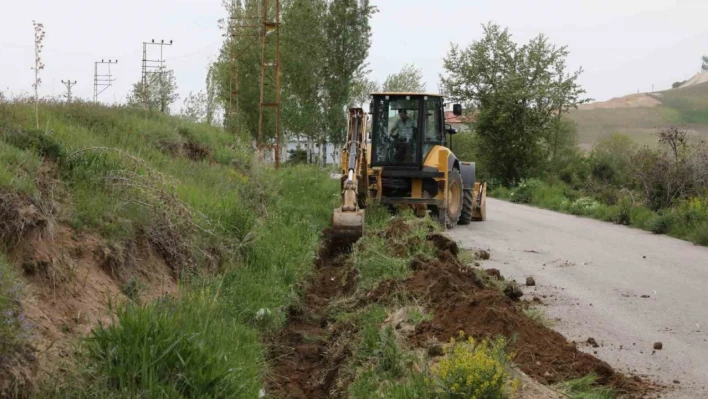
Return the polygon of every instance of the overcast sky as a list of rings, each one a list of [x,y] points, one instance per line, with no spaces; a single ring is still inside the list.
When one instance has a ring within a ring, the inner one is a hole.
[[[443,58],[452,42],[466,45],[481,36],[481,24],[492,21],[509,28],[517,42],[525,42],[542,32],[558,45],[568,45],[571,52],[568,62],[571,68],[584,67],[581,82],[592,99],[601,100],[632,93],[669,88],[674,81],[687,79],[700,70],[700,56],[708,53],[708,0],[372,0],[379,10],[373,19],[373,42],[369,61],[372,77],[380,81],[409,62],[422,68],[429,91],[436,91]],[[46,32],[42,94],[57,95],[63,92],[62,79],[78,80],[73,93],[84,98],[92,98],[94,60],[118,58],[119,63],[112,68],[116,83],[99,97],[104,102],[123,102],[133,83],[140,79],[143,41],[166,39],[175,41],[173,47],[165,47],[164,55],[169,67],[175,70],[180,94],[184,97],[188,92],[203,89],[207,63],[216,56],[223,39],[216,21],[225,15],[221,0],[22,0],[0,0],[0,90],[15,93],[31,91],[33,56],[33,19],[44,23]]]

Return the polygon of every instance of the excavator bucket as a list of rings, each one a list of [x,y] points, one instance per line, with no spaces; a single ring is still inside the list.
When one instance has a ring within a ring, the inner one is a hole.
[[[364,231],[365,211],[362,209],[350,211],[343,210],[341,207],[335,209],[333,214],[332,225],[336,232],[345,235],[350,236],[355,239],[359,238],[363,235]]]

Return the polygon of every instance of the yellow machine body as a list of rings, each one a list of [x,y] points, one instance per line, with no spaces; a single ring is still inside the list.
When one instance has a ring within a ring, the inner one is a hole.
[[[440,135],[433,144],[423,139],[425,132],[417,131],[417,142],[407,141],[418,148],[419,162],[398,163],[389,159],[382,162],[373,158],[378,146],[384,146],[388,138],[387,134],[394,123],[391,109],[380,110],[382,104],[400,99],[414,111],[417,106],[424,114],[418,113],[417,126],[429,127],[430,121],[424,117],[435,117],[437,122],[444,121],[444,110],[441,96],[436,94],[410,93],[374,93],[370,112],[365,114],[361,108],[349,109],[349,123],[346,144],[342,152],[341,169],[342,207],[335,209],[333,223],[336,228],[364,233],[364,207],[374,202],[394,208],[410,208],[420,217],[430,212],[446,227],[486,219],[486,182],[476,181],[475,163],[458,160],[449,147],[444,132],[451,136],[457,132],[444,123],[444,129],[435,128]],[[371,129],[369,125],[369,115],[373,115]],[[455,115],[462,112],[455,105]],[[433,102],[423,102],[433,98]]]

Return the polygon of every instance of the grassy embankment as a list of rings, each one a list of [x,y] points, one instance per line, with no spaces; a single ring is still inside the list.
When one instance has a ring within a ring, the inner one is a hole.
[[[336,183],[321,170],[306,167],[284,168],[279,172],[265,170],[252,161],[251,150],[219,129],[191,123],[163,115],[124,108],[109,108],[87,104],[44,104],[40,107],[41,131],[34,130],[33,109],[29,104],[1,103],[0,108],[0,199],[3,230],[0,234],[6,253],[32,228],[64,226],[79,234],[95,234],[116,248],[129,248],[131,242],[147,242],[162,256],[181,284],[179,294],[146,303],[125,299],[116,303],[113,324],[96,327],[82,344],[69,365],[69,371],[44,380],[36,394],[41,397],[257,397],[265,372],[265,349],[261,339],[264,333],[278,329],[285,320],[283,309],[298,300],[298,282],[311,272],[315,250],[323,227],[328,223],[336,198]],[[21,286],[26,284],[20,267],[0,259],[0,309],[4,318],[0,324],[0,363],[31,341],[32,326],[23,319]],[[34,204],[43,222],[31,227],[9,218],[21,204]],[[138,287],[135,277],[121,283]]]
[[[708,199],[699,197],[679,202],[673,207],[655,211],[632,200],[630,195],[623,196],[615,205],[609,205],[596,198],[597,193],[589,193],[582,190],[575,190],[563,182],[555,179],[547,181],[531,179],[514,188],[510,189],[499,187],[490,192],[490,196],[497,198],[535,206],[556,211],[634,227],[652,232],[656,234],[665,234],[702,245],[708,245]]]

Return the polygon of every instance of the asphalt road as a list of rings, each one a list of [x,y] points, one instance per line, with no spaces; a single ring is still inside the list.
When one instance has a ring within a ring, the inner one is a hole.
[[[547,317],[557,321],[553,327],[571,340],[582,343],[592,336],[600,344],[599,348],[579,343],[580,348],[606,361],[618,370],[649,378],[672,387],[662,398],[708,398],[708,249],[684,241],[631,228],[510,203],[489,198],[487,204],[487,221],[454,228],[448,232],[463,248],[489,250],[492,258],[481,265],[485,268],[498,268],[507,279],[515,279],[522,285],[527,297],[538,296],[543,300]],[[527,276],[535,277],[536,287],[523,287]],[[661,342],[664,349],[653,351],[654,342]]]

